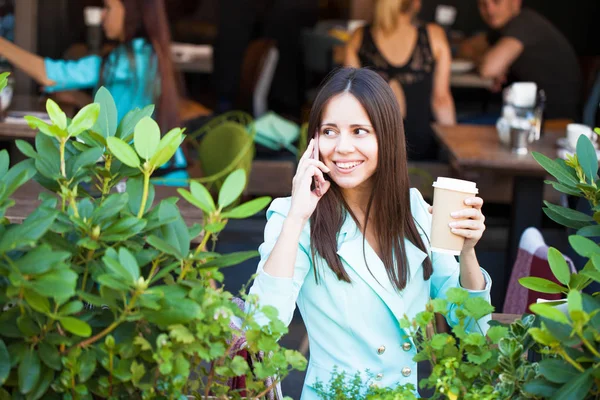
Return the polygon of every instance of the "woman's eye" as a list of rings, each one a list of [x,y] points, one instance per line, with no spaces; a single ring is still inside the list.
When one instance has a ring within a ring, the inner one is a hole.
[[[332,135],[336,133],[331,129],[324,129],[323,132],[323,134],[329,136],[327,135]]]
[[[365,129],[361,128],[357,128],[355,131],[356,134],[360,135],[364,135],[370,133]]]

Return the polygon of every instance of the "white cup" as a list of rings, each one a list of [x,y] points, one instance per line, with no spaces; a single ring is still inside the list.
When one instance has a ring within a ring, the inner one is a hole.
[[[568,144],[572,149],[576,149],[578,139],[581,135],[585,135],[591,140],[595,147],[596,146],[597,136],[592,130],[591,128],[586,125],[580,124],[572,123],[567,125],[567,130],[566,135]]]
[[[443,26],[450,26],[454,24],[456,18],[457,10],[455,7],[446,5],[438,5],[435,12],[435,22]]]
[[[517,107],[534,107],[536,102],[537,92],[537,84],[533,82],[514,82],[510,87],[508,95],[508,101],[513,105]]]
[[[102,17],[103,9],[102,7],[93,7],[89,6],[84,8],[84,20],[86,26],[97,26],[101,25],[102,21]]]

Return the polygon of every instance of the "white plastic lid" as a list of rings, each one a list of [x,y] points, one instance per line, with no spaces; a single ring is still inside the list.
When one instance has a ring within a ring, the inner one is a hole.
[[[442,177],[438,177],[432,186],[436,188],[444,189],[462,192],[475,194],[479,193],[475,182],[450,178]]]

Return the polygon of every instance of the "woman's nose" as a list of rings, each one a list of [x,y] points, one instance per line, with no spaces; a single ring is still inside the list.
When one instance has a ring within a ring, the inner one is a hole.
[[[346,153],[353,152],[354,150],[354,145],[351,136],[346,134],[343,134],[339,135],[338,140],[336,146],[336,151],[339,153]]]

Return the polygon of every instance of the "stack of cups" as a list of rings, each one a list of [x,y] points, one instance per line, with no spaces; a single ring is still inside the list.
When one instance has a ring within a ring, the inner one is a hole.
[[[433,208],[431,239],[431,251],[441,253],[455,255],[459,255],[463,247],[465,238],[452,233],[449,224],[457,219],[451,217],[451,213],[456,211],[471,208],[465,204],[465,199],[475,196],[478,192],[475,182],[441,177],[439,177],[433,184],[434,189]]]
[[[84,7],[84,20],[87,27],[87,44],[89,52],[95,54],[99,54],[101,49],[102,41],[102,20],[103,8],[99,7]]]

